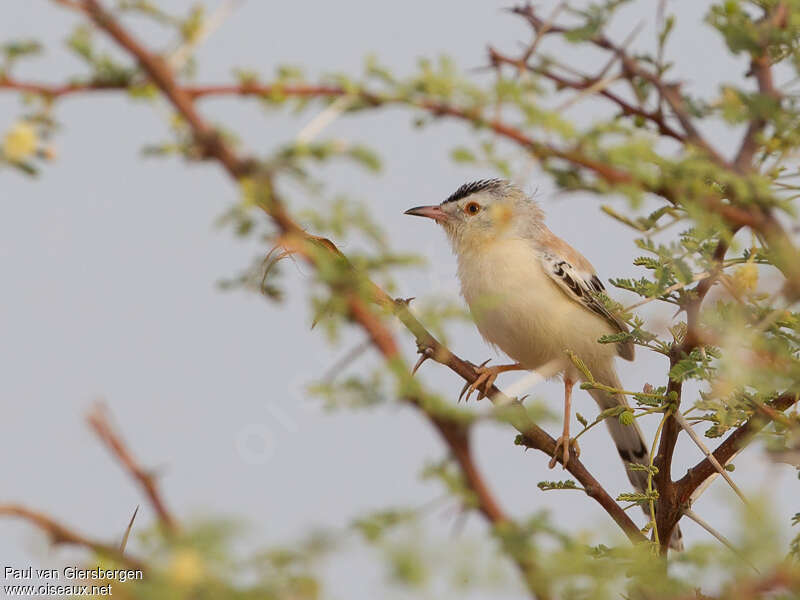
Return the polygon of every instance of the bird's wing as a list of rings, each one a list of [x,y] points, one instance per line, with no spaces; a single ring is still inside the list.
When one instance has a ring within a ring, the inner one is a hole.
[[[596,295],[605,291],[603,284],[588,261],[574,249],[554,235],[545,248],[540,246],[539,255],[543,269],[548,276],[561,288],[568,297],[603,318],[618,332],[628,332],[626,324],[608,310]],[[632,342],[626,341],[617,345],[619,355],[627,360],[633,360],[634,350]]]

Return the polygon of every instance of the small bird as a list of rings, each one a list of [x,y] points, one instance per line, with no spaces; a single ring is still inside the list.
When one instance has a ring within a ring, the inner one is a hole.
[[[410,208],[405,214],[431,218],[444,228],[457,258],[461,290],[482,337],[514,360],[514,364],[478,367],[479,377],[471,386],[485,394],[500,373],[513,370],[533,370],[554,366],[551,373],[562,375],[565,390],[563,431],[550,464],[552,469],[559,459],[567,467],[571,449],[579,456],[578,445],[569,439],[572,386],[583,377],[566,352],[571,351],[582,360],[595,380],[613,388],[622,389],[614,365],[615,356],[633,361],[635,348],[630,340],[609,344],[597,343],[600,336],[629,331],[625,323],[609,311],[598,296],[605,288],[587,259],[548,229],[540,206],[512,183],[499,179],[487,179],[464,184],[440,204]],[[649,457],[643,434],[635,420],[628,426],[616,418],[607,418],[606,423],[631,482],[641,492],[647,487],[647,471],[626,469],[628,463],[649,465]],[[602,410],[627,404],[624,396],[594,389],[590,393]],[[681,548],[681,532],[676,528],[670,541],[673,548]]]

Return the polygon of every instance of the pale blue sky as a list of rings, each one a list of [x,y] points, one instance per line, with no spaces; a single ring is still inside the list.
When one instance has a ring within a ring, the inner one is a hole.
[[[432,429],[407,408],[393,406],[369,412],[325,414],[302,388],[362,338],[353,332],[342,347],[332,350],[310,326],[304,294],[308,277],[304,269],[285,268],[289,301],[277,307],[247,293],[220,293],[214,282],[237,272],[262,248],[213,228],[214,219],[237,199],[237,190],[216,165],[141,158],[141,146],[168,138],[164,113],[114,94],[66,98],[56,110],[64,129],[56,137],[59,158],[34,181],[7,170],[0,171],[0,272],[3,282],[0,303],[0,401],[3,407],[0,441],[0,501],[22,501],[90,534],[111,539],[120,533],[141,496],[83,424],[84,414],[96,398],[104,398],[131,447],[144,464],[157,467],[168,504],[178,516],[233,515],[253,524],[253,545],[286,540],[315,524],[339,527],[364,510],[393,505],[419,505],[441,495],[437,484],[418,480],[419,465],[444,453]],[[418,57],[450,53],[464,69],[484,65],[487,42],[513,50],[529,34],[518,20],[499,10],[503,3],[442,1],[279,3],[248,0],[198,52],[200,82],[229,81],[232,66],[252,68],[268,77],[278,63],[305,64],[310,75],[329,70],[359,72],[364,54],[372,52],[401,73],[411,72]],[[379,147],[385,168],[378,177],[349,168],[326,170],[331,191],[342,190],[368,202],[397,250],[424,251],[431,263],[429,271],[401,274],[399,296],[457,295],[454,263],[441,231],[401,214],[409,206],[440,201],[463,182],[489,173],[452,165],[448,150],[473,139],[462,124],[441,121],[421,133],[410,129],[411,114],[400,108],[378,114],[339,120],[325,133]],[[486,426],[477,431],[477,457],[507,510],[520,517],[546,506],[578,527],[605,523],[606,517],[595,503],[577,494],[542,495],[535,482],[562,476],[546,469],[547,457],[515,448],[511,430]],[[538,189],[552,228],[591,259],[602,278],[639,273],[630,263],[632,235],[599,211],[599,202],[588,196],[561,196],[533,170],[525,185]],[[56,83],[81,69],[60,47],[76,18],[43,0],[5,2],[0,39],[37,37],[51,46],[48,54],[25,65],[18,75]],[[693,91],[710,94],[722,79],[741,79],[743,63],[719,59],[719,38],[699,25],[705,2],[670,2],[681,23],[668,51]],[[251,101],[204,101],[202,111],[237,131],[249,148],[262,154],[293,137],[313,112],[298,119],[264,111]],[[0,520],[0,564],[56,564],[70,554],[50,552],[28,525]],[[614,494],[627,489],[624,471],[604,432],[598,430],[583,441],[586,462]],[[738,461],[743,487],[751,490],[793,478],[791,470],[770,466],[754,450]],[[643,355],[635,365],[619,365],[628,388],[664,383],[666,368],[657,357]],[[353,563],[345,562],[332,584],[340,597],[370,597],[381,581],[379,573],[366,574],[372,588],[363,589]],[[644,17],[648,24],[635,43],[652,49],[652,2],[626,12],[615,31],[622,36]],[[454,347],[461,356],[477,361],[494,355],[469,327],[456,335]],[[730,527],[728,510],[703,510],[730,493],[718,482],[696,509],[724,531]],[[421,377],[454,399],[462,384],[441,366],[426,364]],[[17,97],[0,94],[0,131],[5,131],[22,111]],[[710,130],[729,154],[739,134],[718,126]],[[556,384],[536,388],[558,410],[562,391]],[[697,451],[682,439],[679,469],[698,460]],[[428,521],[435,534],[447,539],[450,521],[440,516]],[[592,400],[582,392],[576,402],[581,413],[595,414]],[[706,539],[705,533],[689,523],[683,527],[687,541]],[[598,107],[584,104],[573,109],[582,121],[591,119]],[[466,528],[476,534],[484,530],[479,517],[471,517]],[[267,444],[255,452],[245,443],[250,434]],[[571,53],[589,71],[596,57]],[[144,504],[139,524],[152,523],[152,511]],[[798,509],[787,501],[779,508],[782,519]],[[180,11],[191,3],[175,0],[163,4]],[[400,332],[410,358],[414,344]]]

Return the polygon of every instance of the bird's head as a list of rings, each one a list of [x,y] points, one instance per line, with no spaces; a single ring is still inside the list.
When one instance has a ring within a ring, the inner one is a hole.
[[[432,218],[444,228],[456,254],[477,250],[494,240],[512,237],[533,237],[542,224],[543,214],[537,203],[530,198],[520,189],[508,181],[499,179],[489,179],[467,183],[463,185],[439,205],[421,206],[409,209],[404,214]]]

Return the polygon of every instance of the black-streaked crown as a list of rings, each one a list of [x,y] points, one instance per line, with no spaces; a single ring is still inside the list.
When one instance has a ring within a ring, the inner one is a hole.
[[[466,183],[460,187],[441,204],[444,204],[457,201],[478,192],[487,191],[499,192],[506,187],[507,182],[501,179],[485,179]]]

